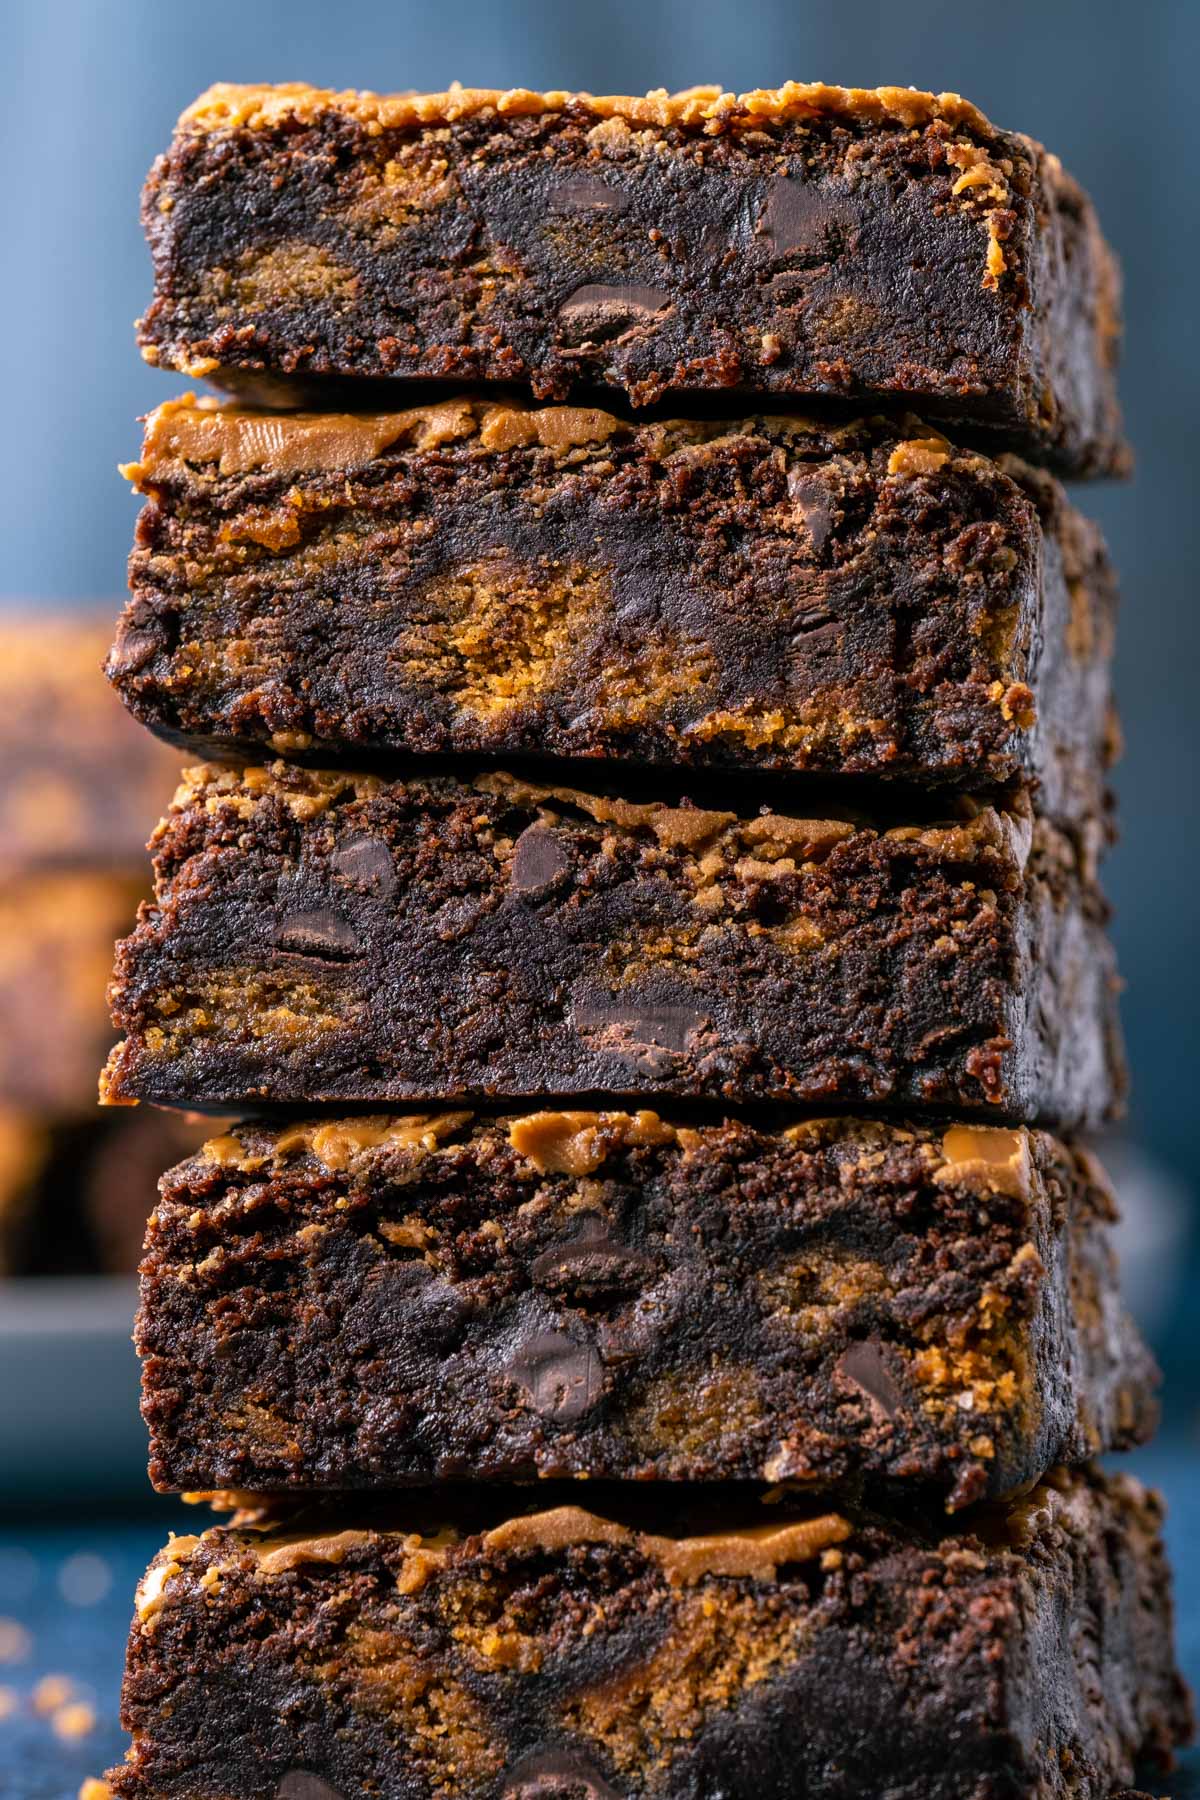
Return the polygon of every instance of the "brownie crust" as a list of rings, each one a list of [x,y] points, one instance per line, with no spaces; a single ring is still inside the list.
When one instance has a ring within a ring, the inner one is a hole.
[[[1124,467],[1113,381],[1120,317],[1117,273],[1086,196],[1038,144],[995,127],[958,97],[794,84],[739,97],[712,89],[634,99],[454,90],[434,97],[339,94],[302,87],[214,87],[189,108],[144,189],[143,218],[154,261],[155,295],[139,330],[144,356],[159,365],[233,385],[268,376],[267,392],[296,395],[298,379],[383,377],[529,385],[540,400],[563,400],[585,389],[621,391],[636,407],[685,396],[764,394],[792,402],[817,396],[852,406],[903,405],[958,422],[1077,474]]]
[[[902,779],[981,790],[1022,782],[1050,815],[1080,830],[1104,817],[1114,733],[1108,684],[1117,588],[1099,533],[1072,509],[1056,481],[1005,455],[997,462],[957,447],[916,418],[831,425],[794,417],[631,425],[598,408],[502,406],[458,400],[392,414],[278,416],[188,399],[151,414],[140,460],[125,471],[147,499],[130,564],[130,594],[107,670],[129,708],[155,732],[194,748],[331,763],[416,753],[531,755]]]
[[[1108,1234],[1114,1203],[1093,1160],[1038,1131],[830,1119],[770,1131],[738,1121],[678,1127],[647,1111],[476,1117],[464,1113],[322,1119],[282,1127],[242,1124],[166,1175],[147,1235],[137,1333],[154,1484],[164,1491],[384,1489],[411,1482],[563,1478],[784,1481],[957,1508],[1031,1484],[1051,1467],[1146,1439],[1156,1423],[1153,1365],[1121,1306]]]
[[[1127,1478],[1058,1476],[1012,1508],[978,1510],[963,1527],[910,1531],[777,1498],[776,1505],[597,1486],[584,1510],[552,1488],[512,1517],[512,1495],[395,1500],[386,1523],[353,1507],[252,1531],[221,1527],[167,1545],[141,1585],[129,1647],[122,1720],[135,1737],[129,1761],[109,1777],[116,1800],[424,1800],[428,1796],[728,1796],[730,1800],[852,1800],[886,1791],[890,1800],[1103,1800],[1131,1781],[1138,1754],[1166,1763],[1191,1726],[1188,1704],[1173,1661],[1169,1588],[1156,1498]]]
[[[119,948],[110,999],[123,1040],[109,1059],[105,1097],[244,1112],[265,1103],[387,1105],[397,1101],[597,1094],[934,1106],[1068,1127],[1112,1109],[1121,1081],[1102,904],[1070,840],[1043,820],[988,808],[918,824],[736,812],[535,785],[497,772],[468,781],[438,774],[393,781],[281,764],[237,770],[209,765],[189,772],[156,836],[156,900]]]

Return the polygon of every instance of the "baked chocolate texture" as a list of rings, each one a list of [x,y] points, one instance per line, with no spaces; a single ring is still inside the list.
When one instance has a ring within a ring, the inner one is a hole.
[[[147,497],[130,566],[131,593],[107,670],[129,706],[153,731],[196,747],[330,763],[405,752],[528,755],[894,778],[980,789],[1018,782],[1034,788],[1043,811],[1077,826],[1103,818],[1113,734],[1108,674],[1117,588],[1099,533],[1072,509],[1055,480],[1013,459],[962,451],[916,418],[829,425],[798,417],[631,425],[598,408],[503,406],[459,399],[392,414],[281,416],[184,400],[152,413],[131,479]]]
[[[503,1119],[450,1114],[319,1119],[283,1126],[240,1125],[165,1176],[147,1237],[137,1333],[154,1484],[165,1490],[385,1489],[412,1481],[563,1478],[786,1481],[961,1506],[1029,1485],[1051,1467],[1146,1439],[1156,1422],[1153,1365],[1120,1304],[1108,1231],[1114,1204],[1093,1159],[1036,1130],[829,1119],[769,1131],[738,1121],[678,1127],[652,1113],[542,1112]]]
[[[641,99],[454,89],[445,95],[381,96],[306,88],[215,86],[186,111],[145,187],[143,216],[154,260],[155,292],[139,334],[149,361],[234,386],[267,376],[267,392],[295,395],[298,378],[405,378],[529,384],[538,399],[559,401],[583,389],[618,390],[637,407],[697,395],[710,408],[719,394],[917,407],[1076,473],[1110,472],[1125,465],[1113,382],[1120,319],[1117,272],[1085,194],[1036,143],[996,127],[958,96],[792,84],[737,97],[711,88]]]
[[[1191,1722],[1175,1663],[1158,1500],[1130,1478],[1058,1474],[1014,1506],[979,1509],[960,1525],[908,1529],[783,1498],[772,1505],[689,1488],[676,1493],[594,1485],[584,1510],[552,1487],[515,1514],[512,1493],[396,1497],[381,1514],[352,1503],[259,1529],[214,1528],[167,1544],[141,1584],[129,1646],[122,1719],[135,1738],[128,1762],[109,1777],[116,1800],[425,1800],[425,1796],[728,1796],[730,1800],[852,1800],[886,1791],[891,1800],[1104,1800],[1131,1780],[1138,1755],[1166,1764]]]
[[[943,1107],[1067,1126],[1106,1115],[1121,1089],[1111,962],[1099,896],[1070,839],[1044,820],[986,807],[919,823],[729,811],[547,787],[495,772],[470,781],[440,774],[395,780],[276,764],[240,770],[205,764],[189,772],[155,838],[156,899],[118,950],[110,1002],[125,1040],[111,1053],[105,1097],[237,1112],[267,1103],[380,1105],[396,1101],[596,1094]]]

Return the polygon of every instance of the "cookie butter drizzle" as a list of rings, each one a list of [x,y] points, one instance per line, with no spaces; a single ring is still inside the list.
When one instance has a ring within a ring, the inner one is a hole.
[[[693,456],[710,444],[736,438],[763,439],[784,446],[815,437],[834,455],[865,426],[898,434],[888,456],[887,476],[900,479],[936,476],[949,464],[962,471],[985,471],[995,466],[976,452],[961,451],[910,413],[889,421],[875,415],[840,425],[798,413],[764,413],[720,421],[680,419],[634,423],[597,408],[566,405],[531,407],[517,403],[452,400],[392,413],[273,413],[187,393],[154,409],[146,418],[140,459],[121,465],[121,473],[143,493],[179,466],[214,467],[223,478],[258,473],[285,478],[356,471],[390,450],[402,448],[421,455],[462,444],[478,455],[493,455],[519,449],[539,449],[567,459],[616,439],[632,441],[661,459]],[[1010,458],[1019,476],[1024,470],[1018,459]]]
[[[575,406],[524,407],[455,400],[393,413],[295,413],[282,416],[186,395],[157,407],[146,419],[141,459],[122,466],[122,472],[137,488],[149,484],[169,466],[181,463],[216,465],[222,477],[264,472],[282,476],[355,470],[401,442],[422,453],[473,437],[487,453],[534,446],[560,453],[605,442],[617,432],[633,429],[601,409]]]
[[[815,1559],[853,1535],[852,1522],[836,1513],[677,1538],[640,1532],[574,1505],[508,1518],[480,1535],[484,1555],[556,1554],[577,1546],[596,1545],[627,1547],[659,1565],[671,1586],[684,1586],[712,1577],[772,1580],[781,1566]],[[332,1534],[244,1532],[233,1539],[239,1551],[250,1550],[263,1577],[277,1578],[309,1565],[341,1566],[350,1555],[373,1546],[399,1545],[404,1559],[397,1585],[401,1593],[417,1592],[464,1537],[449,1525],[431,1533],[349,1528]],[[174,1538],[149,1570],[138,1592],[137,1611],[142,1631],[151,1631],[166,1601],[166,1590],[200,1545],[223,1547],[212,1532],[200,1537]]]
[[[542,1109],[536,1112],[491,1120],[463,1111],[423,1115],[378,1115],[301,1121],[274,1132],[256,1131],[247,1142],[232,1132],[207,1141],[198,1153],[207,1161],[241,1173],[254,1173],[270,1163],[278,1170],[293,1155],[309,1153],[332,1173],[351,1172],[375,1155],[399,1151],[421,1159],[438,1154],[444,1142],[473,1132],[484,1142],[498,1132],[506,1134],[510,1147],[540,1175],[564,1175],[578,1180],[594,1174],[613,1155],[629,1149],[669,1149],[688,1155],[701,1149],[707,1137],[719,1136],[724,1127],[676,1126],[648,1108],[637,1112]],[[949,1126],[938,1141],[935,1130],[921,1146],[937,1186],[1026,1199],[1032,1190],[1035,1134],[1025,1127]],[[915,1133],[901,1126],[888,1127],[835,1117],[806,1119],[777,1133],[782,1143],[817,1146],[831,1133],[877,1148],[874,1132],[892,1136],[898,1144],[911,1142]]]

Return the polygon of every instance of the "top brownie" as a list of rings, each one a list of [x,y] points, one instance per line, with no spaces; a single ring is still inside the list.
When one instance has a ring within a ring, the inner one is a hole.
[[[147,360],[231,387],[294,398],[308,376],[528,383],[539,399],[560,400],[581,389],[622,390],[634,406],[727,394],[912,405],[1075,474],[1117,472],[1126,462],[1113,386],[1119,326],[1118,275],[1087,198],[1054,158],[1025,136],[999,130],[959,96],[793,84],[737,96],[712,88],[634,98],[459,89],[422,96],[218,84],[186,111],[145,188],[144,218],[155,261],[155,296],[139,330]]]

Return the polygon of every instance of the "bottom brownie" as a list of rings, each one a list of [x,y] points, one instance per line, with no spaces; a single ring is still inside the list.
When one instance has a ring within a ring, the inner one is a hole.
[[[785,1494],[733,1500],[710,1491],[592,1487],[586,1511],[544,1490],[535,1509],[506,1518],[499,1496],[416,1497],[379,1509],[316,1510],[256,1529],[223,1526],[169,1543],[142,1582],[130,1641],[122,1718],[135,1737],[127,1764],[110,1777],[117,1800],[346,1800],[498,1795],[531,1800],[613,1800],[617,1795],[826,1800],[1055,1800],[1101,1800],[1131,1781],[1139,1754],[1165,1762],[1190,1728],[1188,1700],[1175,1668],[1159,1502],[1129,1478],[1056,1474],[1013,1507],[980,1509],[967,1529],[922,1531],[816,1509]]]

